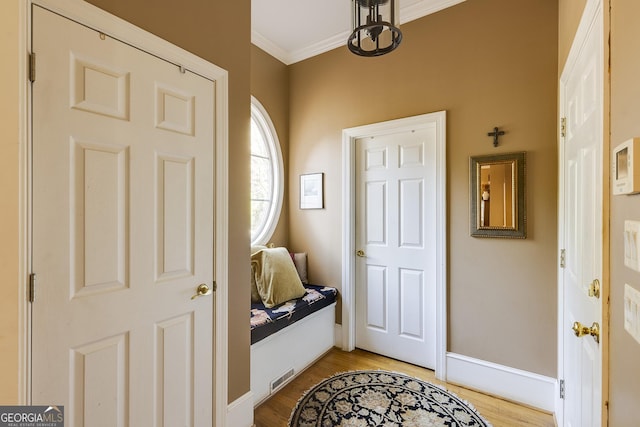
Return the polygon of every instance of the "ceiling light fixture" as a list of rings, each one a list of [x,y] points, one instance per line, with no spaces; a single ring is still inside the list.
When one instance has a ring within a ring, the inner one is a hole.
[[[353,31],[349,37],[347,44],[350,51],[358,55],[370,57],[383,55],[392,51],[398,47],[402,39],[402,34],[399,28],[398,11],[399,13],[398,0],[351,0],[353,8]]]

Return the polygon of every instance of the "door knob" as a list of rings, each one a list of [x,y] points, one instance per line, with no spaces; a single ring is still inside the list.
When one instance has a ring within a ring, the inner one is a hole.
[[[209,287],[209,286],[203,283],[198,286],[196,290],[196,294],[191,297],[192,300],[202,296],[211,295],[212,291]]]
[[[362,250],[357,250],[356,252],[356,256],[361,257],[365,257],[365,252]]]
[[[589,286],[588,296],[598,298],[600,297],[600,284],[598,279],[594,279]]]
[[[590,328],[576,321],[573,325],[572,329],[577,337],[581,337],[587,335],[591,335],[596,342],[599,343],[600,329],[599,324],[595,321]]]

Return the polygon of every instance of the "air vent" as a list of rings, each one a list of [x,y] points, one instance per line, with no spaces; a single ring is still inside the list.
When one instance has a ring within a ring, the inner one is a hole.
[[[272,393],[282,386],[291,378],[293,377],[294,373],[294,369],[291,369],[284,374],[270,383],[270,393]]]

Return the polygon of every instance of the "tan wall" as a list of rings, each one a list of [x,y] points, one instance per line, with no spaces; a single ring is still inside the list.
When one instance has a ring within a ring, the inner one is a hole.
[[[624,283],[628,284],[636,289],[640,290],[640,274],[624,266],[624,246],[623,233],[625,220],[640,221],[640,194],[631,196],[612,196],[610,226],[611,231],[610,322],[610,426],[636,426],[640,417],[640,407],[638,403],[640,396],[640,345],[624,329]],[[632,137],[640,137],[640,77],[640,27],[638,21],[640,14],[640,3],[636,0],[611,0],[611,148]]]
[[[561,74],[563,67],[568,55],[587,0],[558,0],[559,18],[558,43],[559,65],[559,74]]]
[[[289,168],[289,78],[288,67],[256,46],[252,45],[251,50],[251,93],[263,106],[267,111],[274,125],[279,140],[283,158],[285,183],[283,205],[278,224],[270,241],[277,246],[289,246],[289,187],[287,179]]]
[[[0,141],[0,243],[0,308],[0,379],[0,404],[10,404],[25,403],[20,395],[18,374],[20,366],[19,337],[19,292],[24,290],[21,286],[19,273],[19,234],[20,220],[19,211],[20,205],[18,196],[19,186],[19,102],[18,45],[19,41],[18,24],[18,11],[22,2],[17,0],[2,2],[0,9],[0,55],[3,59],[0,64],[0,127],[2,131]]]
[[[306,211],[291,208],[290,237],[292,246],[309,252],[311,281],[341,286],[341,131],[345,128],[441,110],[447,110],[447,171],[449,326],[449,351],[550,376],[556,375],[556,281],[557,235],[556,231],[557,165],[556,143],[557,41],[558,3],[554,0],[473,0],[402,26],[404,40],[397,51],[379,58],[360,58],[341,48],[291,66],[290,201],[292,208],[297,204],[297,181],[300,173],[325,172],[325,209]],[[524,240],[481,239],[469,237],[469,156],[527,150],[527,172],[528,238]],[[487,134],[496,125],[507,132],[496,149]]]
[[[227,70],[229,75],[229,263],[229,402],[233,401],[249,391],[250,385],[250,338],[246,312],[238,307],[247,308],[250,302],[248,265],[249,249],[248,233],[249,225],[249,138],[250,101],[250,0],[227,2],[188,0],[156,0],[151,4],[144,0],[91,0],[90,2]]]

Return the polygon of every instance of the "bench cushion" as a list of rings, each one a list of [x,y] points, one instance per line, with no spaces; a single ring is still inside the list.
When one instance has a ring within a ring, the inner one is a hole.
[[[309,284],[304,286],[305,292],[301,298],[294,299],[270,308],[261,303],[251,303],[251,343],[253,344],[282,329],[292,324],[308,315],[336,302],[337,288],[318,285]]]

